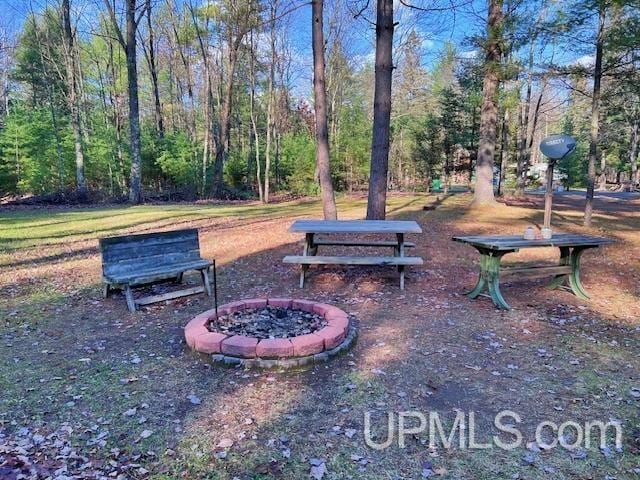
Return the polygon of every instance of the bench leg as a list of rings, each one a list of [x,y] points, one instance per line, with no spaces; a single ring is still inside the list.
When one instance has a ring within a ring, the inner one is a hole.
[[[136,310],[136,306],[134,298],[131,289],[129,285],[125,285],[125,296],[128,308],[130,312],[135,312]]]
[[[200,270],[201,277],[204,289],[209,297],[212,295],[211,286],[208,271],[208,266],[207,268]]]
[[[181,284],[183,280],[183,273],[181,273],[177,275],[175,281],[177,284]]]
[[[104,283],[103,286],[103,298],[107,299],[108,297],[109,299],[110,291],[110,284],[108,283]]]
[[[397,244],[394,249],[394,256],[399,257],[404,257],[405,255],[404,234],[400,233],[396,233],[397,240]],[[405,265],[399,265],[398,269],[400,276],[400,289],[404,291],[405,277]]]
[[[303,250],[303,256],[315,256],[317,253],[317,245],[314,244],[314,233],[306,233],[305,238],[305,244]],[[309,267],[308,265],[301,265],[301,270],[300,275],[299,286],[301,289],[304,288],[305,276],[306,272]]]

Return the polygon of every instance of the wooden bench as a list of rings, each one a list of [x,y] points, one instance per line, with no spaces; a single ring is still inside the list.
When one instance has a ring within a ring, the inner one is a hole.
[[[138,306],[205,292],[210,296],[212,295],[209,271],[213,267],[215,290],[215,262],[200,257],[198,229],[186,229],[173,231],[103,238],[99,240],[102,259],[103,283],[103,291],[105,299],[109,296],[111,289],[120,289],[124,290],[128,308],[133,313]],[[151,284],[174,279],[178,283],[182,282],[183,273],[191,270],[200,271],[202,286],[195,287],[138,299],[134,299],[131,287]]]
[[[362,221],[358,220],[336,221],[312,220],[298,220],[290,227],[290,231],[305,233],[303,255],[292,255],[284,257],[283,262],[289,264],[297,264],[301,265],[300,282],[300,288],[304,288],[305,274],[310,265],[365,265],[384,266],[388,265],[397,266],[400,274],[400,288],[404,290],[404,270],[406,266],[423,264],[422,258],[405,256],[405,249],[415,247],[414,243],[404,241],[404,234],[409,233],[422,233],[418,223],[411,221]],[[395,255],[367,256],[345,256],[317,255],[318,246],[373,247],[392,247]],[[396,235],[396,240],[376,240],[325,238],[315,238],[317,234],[327,235],[362,234],[392,234]]]
[[[511,279],[518,279],[522,277],[553,276],[549,288],[568,287],[574,295],[585,300],[589,298],[580,280],[580,261],[582,253],[588,249],[595,248],[612,243],[610,239],[588,235],[570,234],[555,234],[549,239],[524,240],[522,236],[461,236],[453,237],[454,241],[468,244],[474,247],[480,254],[480,270],[478,280],[475,286],[467,295],[471,298],[476,298],[480,296],[489,296],[497,307],[506,310],[510,309],[500,290],[500,280]],[[560,251],[560,257],[558,265],[530,265],[501,268],[501,260],[504,255],[516,252],[524,248],[541,248],[543,247],[557,247]]]

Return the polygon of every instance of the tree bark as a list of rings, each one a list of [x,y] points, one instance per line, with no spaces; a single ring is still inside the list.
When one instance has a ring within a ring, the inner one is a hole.
[[[87,188],[85,176],[83,138],[80,116],[80,107],[78,99],[78,93],[77,72],[76,67],[77,63],[74,37],[71,26],[70,13],[70,0],[62,0],[62,26],[64,45],[63,49],[66,69],[67,90],[67,99],[71,115],[71,121],[74,138],[76,173],[76,187],[77,191],[80,196],[85,196]]]
[[[150,72],[154,102],[154,107],[155,121],[157,133],[160,139],[164,138],[164,124],[160,98],[158,76],[155,55],[154,34],[152,22],[152,5],[151,0],[146,0],[148,39],[148,55],[146,56]]]
[[[209,57],[209,46],[208,37],[203,36],[198,23],[196,14],[193,6],[189,2],[188,7],[190,11],[198,42],[204,67],[204,90],[203,94],[204,98],[203,112],[204,118],[204,139],[202,159],[201,180],[201,197],[206,196],[207,171],[212,150],[213,138],[213,97],[212,76],[211,61]],[[208,31],[209,25],[209,18],[207,15],[206,19],[205,30]],[[183,57],[183,62],[186,69],[187,63]],[[175,33],[177,39],[177,31]]]
[[[639,126],[640,120],[636,119],[633,124],[632,127],[629,155],[629,160],[631,167],[631,179],[630,177],[631,184],[634,188],[638,183],[638,157],[639,135]]]
[[[592,223],[593,203],[596,174],[596,165],[598,153],[599,122],[600,112],[600,101],[604,36],[604,32],[606,16],[606,5],[600,4],[598,20],[598,28],[596,38],[596,47],[594,71],[593,92],[591,110],[591,119],[590,140],[587,177],[587,188],[584,218],[584,226],[590,227]]]
[[[216,143],[216,155],[213,170],[212,195],[215,198],[220,197],[224,188],[223,173],[224,164],[228,155],[230,139],[230,126],[231,108],[233,93],[233,81],[237,60],[237,48],[230,42],[229,46],[228,71],[228,77],[227,82],[224,88],[223,99],[219,117],[219,137]]]
[[[141,151],[141,136],[139,120],[139,103],[137,69],[137,46],[136,37],[137,23],[135,18],[136,8],[136,0],[127,0],[127,12],[126,14],[127,22],[126,59],[127,67],[129,102],[129,119],[131,150],[132,156],[130,176],[130,184],[129,201],[134,204],[142,203],[141,180],[141,170],[142,166]]]
[[[316,142],[316,165],[320,183],[323,211],[325,220],[337,220],[337,212],[330,168],[329,143],[327,117],[327,105],[325,79],[324,41],[323,22],[323,0],[312,0],[312,44],[314,64],[314,77],[313,81],[314,89],[315,126]]]
[[[607,180],[606,171],[606,152],[603,148],[600,157],[600,173],[598,181],[599,185],[597,190],[606,191]]]
[[[486,204],[494,202],[493,175],[494,156],[497,137],[497,113],[496,92],[499,85],[499,74],[502,45],[503,14],[502,9],[502,0],[490,0],[487,27],[487,36],[484,79],[483,84],[483,102],[480,123],[480,139],[478,149],[476,165],[476,185],[474,197],[474,204]]]
[[[138,23],[136,16],[137,0],[126,0],[126,39],[123,35],[117,20],[114,8],[109,0],[104,0],[120,44],[125,52],[127,67],[127,78],[129,105],[129,120],[131,155],[132,155],[129,188],[129,203],[137,204],[142,202],[141,181],[141,166],[142,168],[139,114],[139,102],[137,72],[137,46],[136,35]]]
[[[367,220],[384,219],[386,214],[386,203],[390,129],[392,78],[393,65],[392,56],[394,26],[393,13],[393,0],[377,0],[376,39],[376,47],[374,93],[374,113],[372,133],[371,159],[367,211]]]
[[[504,191],[504,185],[506,178],[506,173],[508,161],[508,156],[509,134],[508,130],[509,118],[509,110],[505,108],[502,119],[501,128],[500,166],[500,173],[498,187],[498,196],[503,195]]]
[[[264,197],[262,185],[262,179],[260,159],[260,149],[259,136],[255,111],[255,83],[256,85],[255,72],[254,46],[253,33],[250,36],[250,80],[251,84],[250,95],[250,118],[252,126],[255,148],[256,177],[260,201],[264,203]]]

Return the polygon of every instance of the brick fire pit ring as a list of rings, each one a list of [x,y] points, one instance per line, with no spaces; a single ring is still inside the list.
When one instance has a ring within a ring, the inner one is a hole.
[[[211,320],[217,317],[214,309],[203,312],[192,319],[184,328],[186,344],[197,352],[210,355],[213,361],[231,365],[241,365],[247,367],[278,368],[287,368],[303,366],[324,361],[348,349],[355,342],[356,330],[345,311],[331,305],[308,300],[281,298],[270,298],[266,299],[250,299],[233,302],[218,307],[218,316],[228,315],[237,311],[262,309],[268,306],[303,311],[323,316],[327,325],[311,333],[287,338],[276,338],[262,339],[241,335],[226,335],[222,333],[210,331],[207,326]]]

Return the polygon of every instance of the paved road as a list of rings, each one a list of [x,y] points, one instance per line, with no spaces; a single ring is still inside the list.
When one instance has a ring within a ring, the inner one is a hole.
[[[640,198],[640,193],[636,192],[608,192],[596,191],[594,195],[597,198],[620,200],[634,200]],[[574,198],[577,200],[584,199],[587,191],[581,190],[570,190],[572,191],[554,192],[554,197],[561,197]],[[536,190],[527,190],[526,193],[533,195],[544,195],[545,191],[540,189]]]

